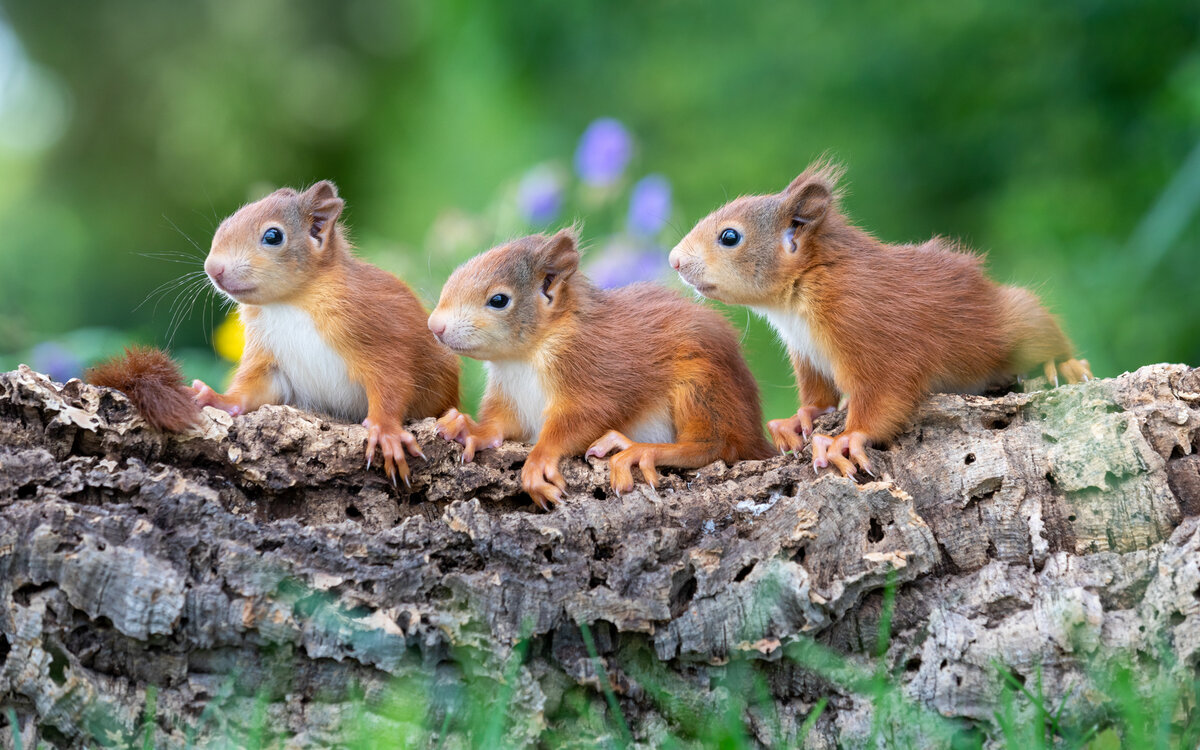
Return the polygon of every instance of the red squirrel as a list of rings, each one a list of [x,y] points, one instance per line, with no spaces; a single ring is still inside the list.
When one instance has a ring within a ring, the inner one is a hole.
[[[332,182],[320,181],[301,193],[286,187],[238,210],[218,226],[204,268],[215,288],[236,302],[247,337],[244,352],[229,390],[221,395],[197,379],[193,384],[196,401],[238,415],[268,404],[288,404],[363,424],[367,427],[366,458],[369,469],[377,447],[382,451],[385,471],[395,485],[397,476],[409,483],[406,454],[424,457],[414,436],[403,428],[404,420],[438,416],[459,404],[459,360],[437,342],[426,326],[426,310],[408,286],[392,275],[355,257],[339,219],[344,204]]]
[[[777,449],[799,452],[811,436],[814,469],[834,464],[844,476],[854,476],[857,468],[873,473],[864,446],[893,438],[929,391],[977,389],[1008,380],[1039,365],[1055,384],[1060,373],[1072,384],[1091,377],[1086,361],[1072,358],[1072,347],[1058,324],[1032,293],[1019,287],[998,285],[985,276],[980,257],[964,251],[956,242],[936,237],[919,245],[887,245],[850,223],[839,210],[837,188],[841,167],[818,161],[793,180],[780,194],[736,198],[700,221],[670,253],[670,262],[687,284],[706,297],[752,308],[774,327],[790,353],[803,405],[794,417],[773,420],[767,425]],[[836,409],[841,393],[849,396],[845,430],[836,436],[813,435],[813,418]]]
[[[643,282],[612,290],[599,290],[578,269],[580,258],[574,230],[563,230],[551,236],[533,235],[496,247],[468,261],[451,275],[427,324],[434,335],[454,352],[485,361],[488,375],[478,423],[454,409],[437,422],[440,435],[464,444],[462,461],[470,461],[478,449],[499,446],[504,438],[535,442],[522,470],[522,487],[543,510],[560,499],[567,486],[558,468],[561,457],[581,454],[602,457],[617,449],[611,460],[611,485],[617,493],[632,490],[635,463],[650,486],[658,486],[657,465],[694,469],[712,462],[767,458],[771,451],[761,429],[762,414],[757,386],[742,356],[736,331],[720,314],[657,285]]]

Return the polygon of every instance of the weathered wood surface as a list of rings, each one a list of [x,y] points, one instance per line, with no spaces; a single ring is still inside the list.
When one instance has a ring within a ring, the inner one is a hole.
[[[603,705],[597,674],[576,623],[588,623],[635,738],[649,745],[678,718],[681,702],[701,711],[719,709],[724,671],[749,659],[767,678],[784,736],[793,735],[820,695],[832,698],[806,745],[854,744],[868,735],[874,709],[868,699],[815,676],[784,654],[795,641],[811,638],[864,663],[876,640],[882,590],[891,570],[897,582],[894,634],[883,660],[900,674],[906,697],[944,716],[988,722],[995,711],[997,662],[1024,676],[1040,670],[1048,700],[1087,701],[1077,690],[1089,661],[1119,653],[1147,656],[1161,669],[1196,669],[1200,635],[1200,370],[1158,364],[1112,380],[992,398],[940,395],[927,400],[913,426],[886,450],[871,453],[881,479],[863,484],[813,472],[805,455],[667,474],[665,488],[612,495],[605,461],[565,461],[570,493],[557,510],[540,514],[520,492],[518,470],[528,448],[509,443],[463,467],[459,447],[434,438],[430,419],[414,427],[429,460],[413,462],[413,488],[396,490],[362,464],[365,430],[284,407],[267,407],[235,420],[211,409],[195,434],[166,436],[145,426],[122,395],[79,383],[57,384],[25,368],[0,376],[0,698],[15,710],[27,748],[35,737],[63,746],[91,746],[142,732],[147,686],[156,686],[154,745],[183,745],[191,728],[237,743],[262,714],[297,747],[337,744],[349,720],[397,733],[420,731],[397,716],[370,711],[396,681],[425,680],[433,697],[423,726],[437,732],[445,709],[436,688],[468,681],[512,689],[510,741],[520,745],[557,726],[566,695]],[[763,743],[777,730],[752,711],[746,718]],[[532,644],[522,664],[509,659],[522,637]],[[0,743],[12,744],[12,729],[0,727]],[[1178,658],[1168,666],[1159,657],[1164,647]]]

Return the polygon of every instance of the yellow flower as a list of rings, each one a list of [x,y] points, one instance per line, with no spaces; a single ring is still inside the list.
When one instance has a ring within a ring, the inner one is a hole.
[[[224,320],[219,324],[214,332],[214,349],[219,356],[234,363],[240,361],[243,352],[245,340],[243,327],[235,310],[228,314]]]

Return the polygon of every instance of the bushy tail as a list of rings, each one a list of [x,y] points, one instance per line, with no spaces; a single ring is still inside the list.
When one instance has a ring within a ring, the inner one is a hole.
[[[190,390],[185,386],[179,365],[165,352],[151,347],[126,348],[124,356],[114,358],[89,369],[85,375],[85,380],[93,385],[112,388],[122,391],[136,407],[144,420],[157,429],[174,432],[182,431],[196,424],[199,420],[200,410]]]
[[[1011,344],[1009,363],[1014,374],[1022,374],[1048,362],[1061,362],[1072,358],[1072,346],[1056,320],[1032,293],[1020,287],[1006,286],[1000,288],[1004,304],[1004,330],[1008,333]]]

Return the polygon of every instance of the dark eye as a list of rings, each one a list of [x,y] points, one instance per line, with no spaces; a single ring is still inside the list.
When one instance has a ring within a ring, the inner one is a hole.
[[[510,301],[510,297],[507,295],[498,293],[494,295],[488,300],[487,305],[492,308],[497,309],[503,309],[507,307]]]
[[[277,246],[283,242],[284,236],[282,231],[277,228],[273,227],[266,230],[261,240],[264,245]]]
[[[734,247],[740,243],[742,239],[741,233],[732,228],[725,228],[720,234],[718,239],[721,245],[727,247]]]

